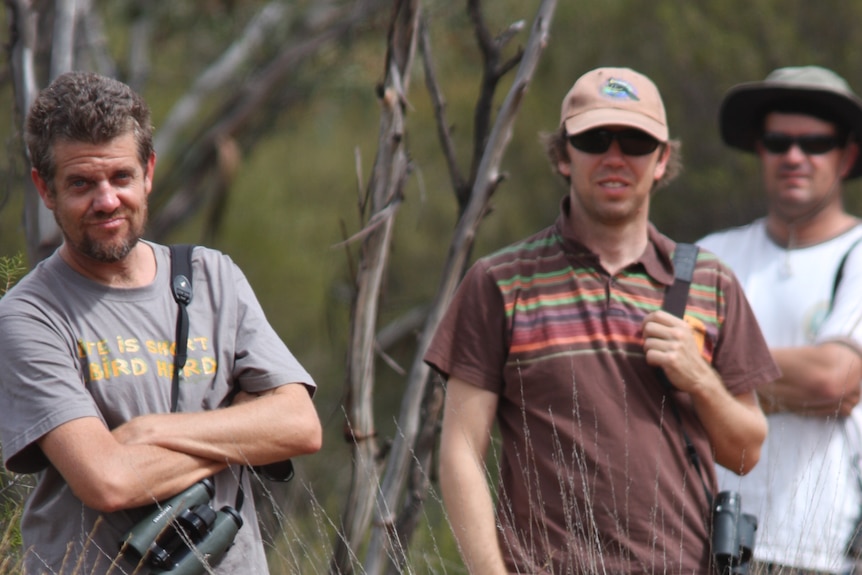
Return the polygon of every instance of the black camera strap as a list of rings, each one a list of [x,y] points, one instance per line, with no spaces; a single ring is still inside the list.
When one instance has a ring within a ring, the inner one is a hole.
[[[176,412],[178,403],[180,373],[185,365],[187,358],[187,347],[189,328],[189,320],[187,306],[191,303],[193,294],[191,280],[192,276],[191,265],[191,254],[194,246],[187,244],[170,245],[171,259],[171,290],[179,309],[177,318],[174,366],[172,377],[171,400],[171,412]]]
[[[695,244],[677,243],[673,256],[674,272],[674,283],[665,291],[662,309],[679,318],[683,318],[687,303],[689,291],[697,259],[699,248]],[[679,408],[673,394],[676,389],[668,378],[664,370],[658,368],[656,372],[665,390],[671,410],[679,425],[683,438],[686,454],[702,483],[707,500],[712,507],[714,497],[707,485],[699,457],[695,447],[684,427]]]
[[[178,313],[176,327],[176,335],[174,363],[171,392],[171,412],[176,412],[178,406],[180,374],[187,360],[187,347],[189,331],[189,319],[187,307],[191,303],[193,295],[192,284],[192,252],[195,245],[187,244],[174,244],[169,246],[171,257],[171,288],[173,296],[178,305]],[[245,466],[241,466],[239,476],[235,507],[238,513],[244,501],[244,492],[242,488],[242,477]]]

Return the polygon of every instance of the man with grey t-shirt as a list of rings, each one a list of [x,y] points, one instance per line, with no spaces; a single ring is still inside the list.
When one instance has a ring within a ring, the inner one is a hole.
[[[39,474],[22,519],[25,573],[148,573],[152,568],[118,549],[125,534],[159,503],[210,477],[213,482],[212,510],[235,505],[241,524],[232,545],[213,567],[218,574],[268,573],[252,496],[236,497],[250,487],[246,466],[262,466],[319,450],[322,429],[311,399],[316,384],[273,331],[244,275],[228,257],[214,250],[196,247],[192,256],[192,300],[189,305],[188,360],[173,380],[178,308],[171,291],[171,264],[169,248],[142,240],[156,159],[147,105],[127,85],[90,73],[66,73],[41,92],[27,115],[26,138],[32,163],[31,177],[46,207],[52,211],[64,237],[63,245],[0,300],[0,435],[5,466],[15,472]]]

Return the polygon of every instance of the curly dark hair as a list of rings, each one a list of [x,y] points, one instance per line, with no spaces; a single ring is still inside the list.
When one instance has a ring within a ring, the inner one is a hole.
[[[143,99],[128,86],[122,82],[93,73],[77,71],[61,75],[39,93],[28,113],[25,126],[25,140],[29,153],[31,163],[52,192],[56,166],[52,146],[58,141],[83,142],[91,144],[102,144],[129,133],[134,133],[141,165],[145,167],[153,151],[152,128],[149,109]]]
[[[567,135],[564,125],[553,132],[540,134],[540,139],[552,168],[555,173],[559,173],[557,165],[560,160],[568,161],[567,148]],[[681,144],[680,140],[670,139],[665,145],[670,148],[670,157],[664,175],[654,184],[653,191],[666,186],[676,178],[682,172],[682,159]],[[569,178],[560,174],[564,179],[568,182]]]

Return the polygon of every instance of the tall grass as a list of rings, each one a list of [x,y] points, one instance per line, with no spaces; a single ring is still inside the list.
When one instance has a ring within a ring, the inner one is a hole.
[[[255,481],[255,497],[257,504],[259,521],[267,553],[271,575],[327,574],[340,519],[338,495],[321,489],[321,494],[330,500],[322,500],[313,488],[314,482],[306,478],[296,478],[289,485]],[[424,509],[421,524],[411,543],[408,565],[404,569],[404,573],[460,575],[466,573],[452,539],[439,496],[432,490],[432,497]],[[2,510],[2,537],[0,541],[0,574],[9,575],[21,572],[23,554],[19,524],[25,500],[34,484],[33,476],[14,475],[4,471],[0,473]],[[362,549],[358,549],[353,566],[355,575],[366,573],[361,564]],[[91,575],[76,569],[62,575]],[[69,557],[68,565],[76,564],[76,557]]]
[[[19,476],[6,472],[4,468],[0,468],[0,530],[2,534],[0,541],[0,573],[6,574],[20,572],[21,552],[21,537],[19,525],[19,521],[23,508],[23,501],[34,485],[32,477],[26,476]],[[0,297],[8,291],[20,277],[26,273],[26,267],[23,255],[19,254],[13,256],[0,256]]]

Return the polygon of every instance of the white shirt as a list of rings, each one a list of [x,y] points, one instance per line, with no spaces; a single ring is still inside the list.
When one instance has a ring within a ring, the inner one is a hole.
[[[754,554],[758,560],[820,571],[839,573],[848,570],[851,564],[845,556],[845,549],[862,510],[862,491],[853,456],[860,450],[856,429],[848,427],[862,420],[862,408],[857,407],[851,419],[816,418],[784,413],[768,416],[769,430],[758,464],[747,476],[741,477],[721,467],[717,469],[720,489],[740,491],[744,511],[756,514],[759,523]],[[767,234],[763,218],[749,225],[709,235],[697,243],[716,254],[732,268],[739,279],[770,347],[806,346],[832,340],[842,340],[862,351],[862,248],[850,251],[862,237],[862,224],[826,242],[804,248],[786,249],[776,244]],[[830,313],[833,284],[841,261],[850,250]]]

